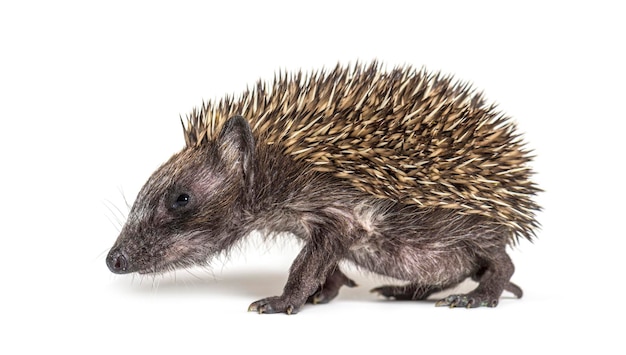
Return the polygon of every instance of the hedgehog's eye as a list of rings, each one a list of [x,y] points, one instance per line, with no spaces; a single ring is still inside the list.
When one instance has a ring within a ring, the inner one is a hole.
[[[186,206],[189,203],[190,197],[188,194],[184,193],[181,193],[176,199],[172,205],[172,208],[175,209]]]

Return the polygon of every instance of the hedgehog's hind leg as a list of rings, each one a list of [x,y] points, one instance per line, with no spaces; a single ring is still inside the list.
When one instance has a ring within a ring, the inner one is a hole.
[[[500,297],[504,289],[513,292],[516,296],[521,297],[521,289],[509,281],[514,271],[514,266],[510,258],[503,247],[488,259],[485,259],[486,267],[482,270],[478,276],[479,285],[472,291],[467,294],[459,294],[451,295],[437,302],[435,306],[441,306],[474,308],[483,306],[492,307],[497,307]]]
[[[307,303],[317,304],[321,304],[328,303],[338,295],[339,290],[342,286],[355,287],[358,285],[355,282],[342,273],[342,272],[337,265],[327,278],[323,285],[320,286],[313,295],[309,296]]]
[[[432,294],[443,290],[445,288],[438,286],[423,285],[415,283],[404,285],[386,285],[372,289],[370,292],[378,294],[387,298],[392,298],[396,300],[425,300]]]

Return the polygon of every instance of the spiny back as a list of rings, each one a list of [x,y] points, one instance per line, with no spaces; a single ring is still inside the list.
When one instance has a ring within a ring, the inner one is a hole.
[[[247,90],[240,98],[227,97],[216,103],[208,102],[188,116],[185,131],[186,146],[201,145],[216,138],[223,123],[231,116],[241,115],[249,121],[259,144],[279,144],[294,160],[304,160],[313,164],[315,170],[330,173],[347,180],[356,188],[381,198],[390,198],[406,204],[416,204],[425,208],[434,207],[454,209],[460,213],[483,215],[511,228],[515,240],[521,236],[531,239],[538,224],[533,213],[540,207],[531,199],[539,190],[531,180],[530,157],[510,120],[485,102],[481,94],[477,93],[466,84],[453,82],[451,78],[406,66],[385,71],[375,62],[368,66],[357,64],[352,67],[338,66],[330,72],[320,71],[306,75],[301,72],[291,75],[282,71],[270,86],[260,80],[252,90]]]

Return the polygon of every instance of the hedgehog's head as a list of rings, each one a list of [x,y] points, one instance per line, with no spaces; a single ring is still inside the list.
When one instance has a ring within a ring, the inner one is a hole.
[[[190,146],[176,154],[152,175],[140,191],[118,238],[105,260],[110,270],[115,273],[153,273],[206,262],[208,258],[231,246],[242,235],[237,222],[241,213],[248,185],[251,180],[254,151],[254,140],[248,123],[242,117],[233,117],[226,122],[218,138],[198,146]]]

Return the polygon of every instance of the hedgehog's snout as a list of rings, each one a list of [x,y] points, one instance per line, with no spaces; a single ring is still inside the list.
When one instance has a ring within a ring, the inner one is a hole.
[[[132,272],[129,267],[128,258],[124,252],[118,248],[113,248],[109,253],[106,260],[107,265],[111,272],[118,274],[123,274]]]

